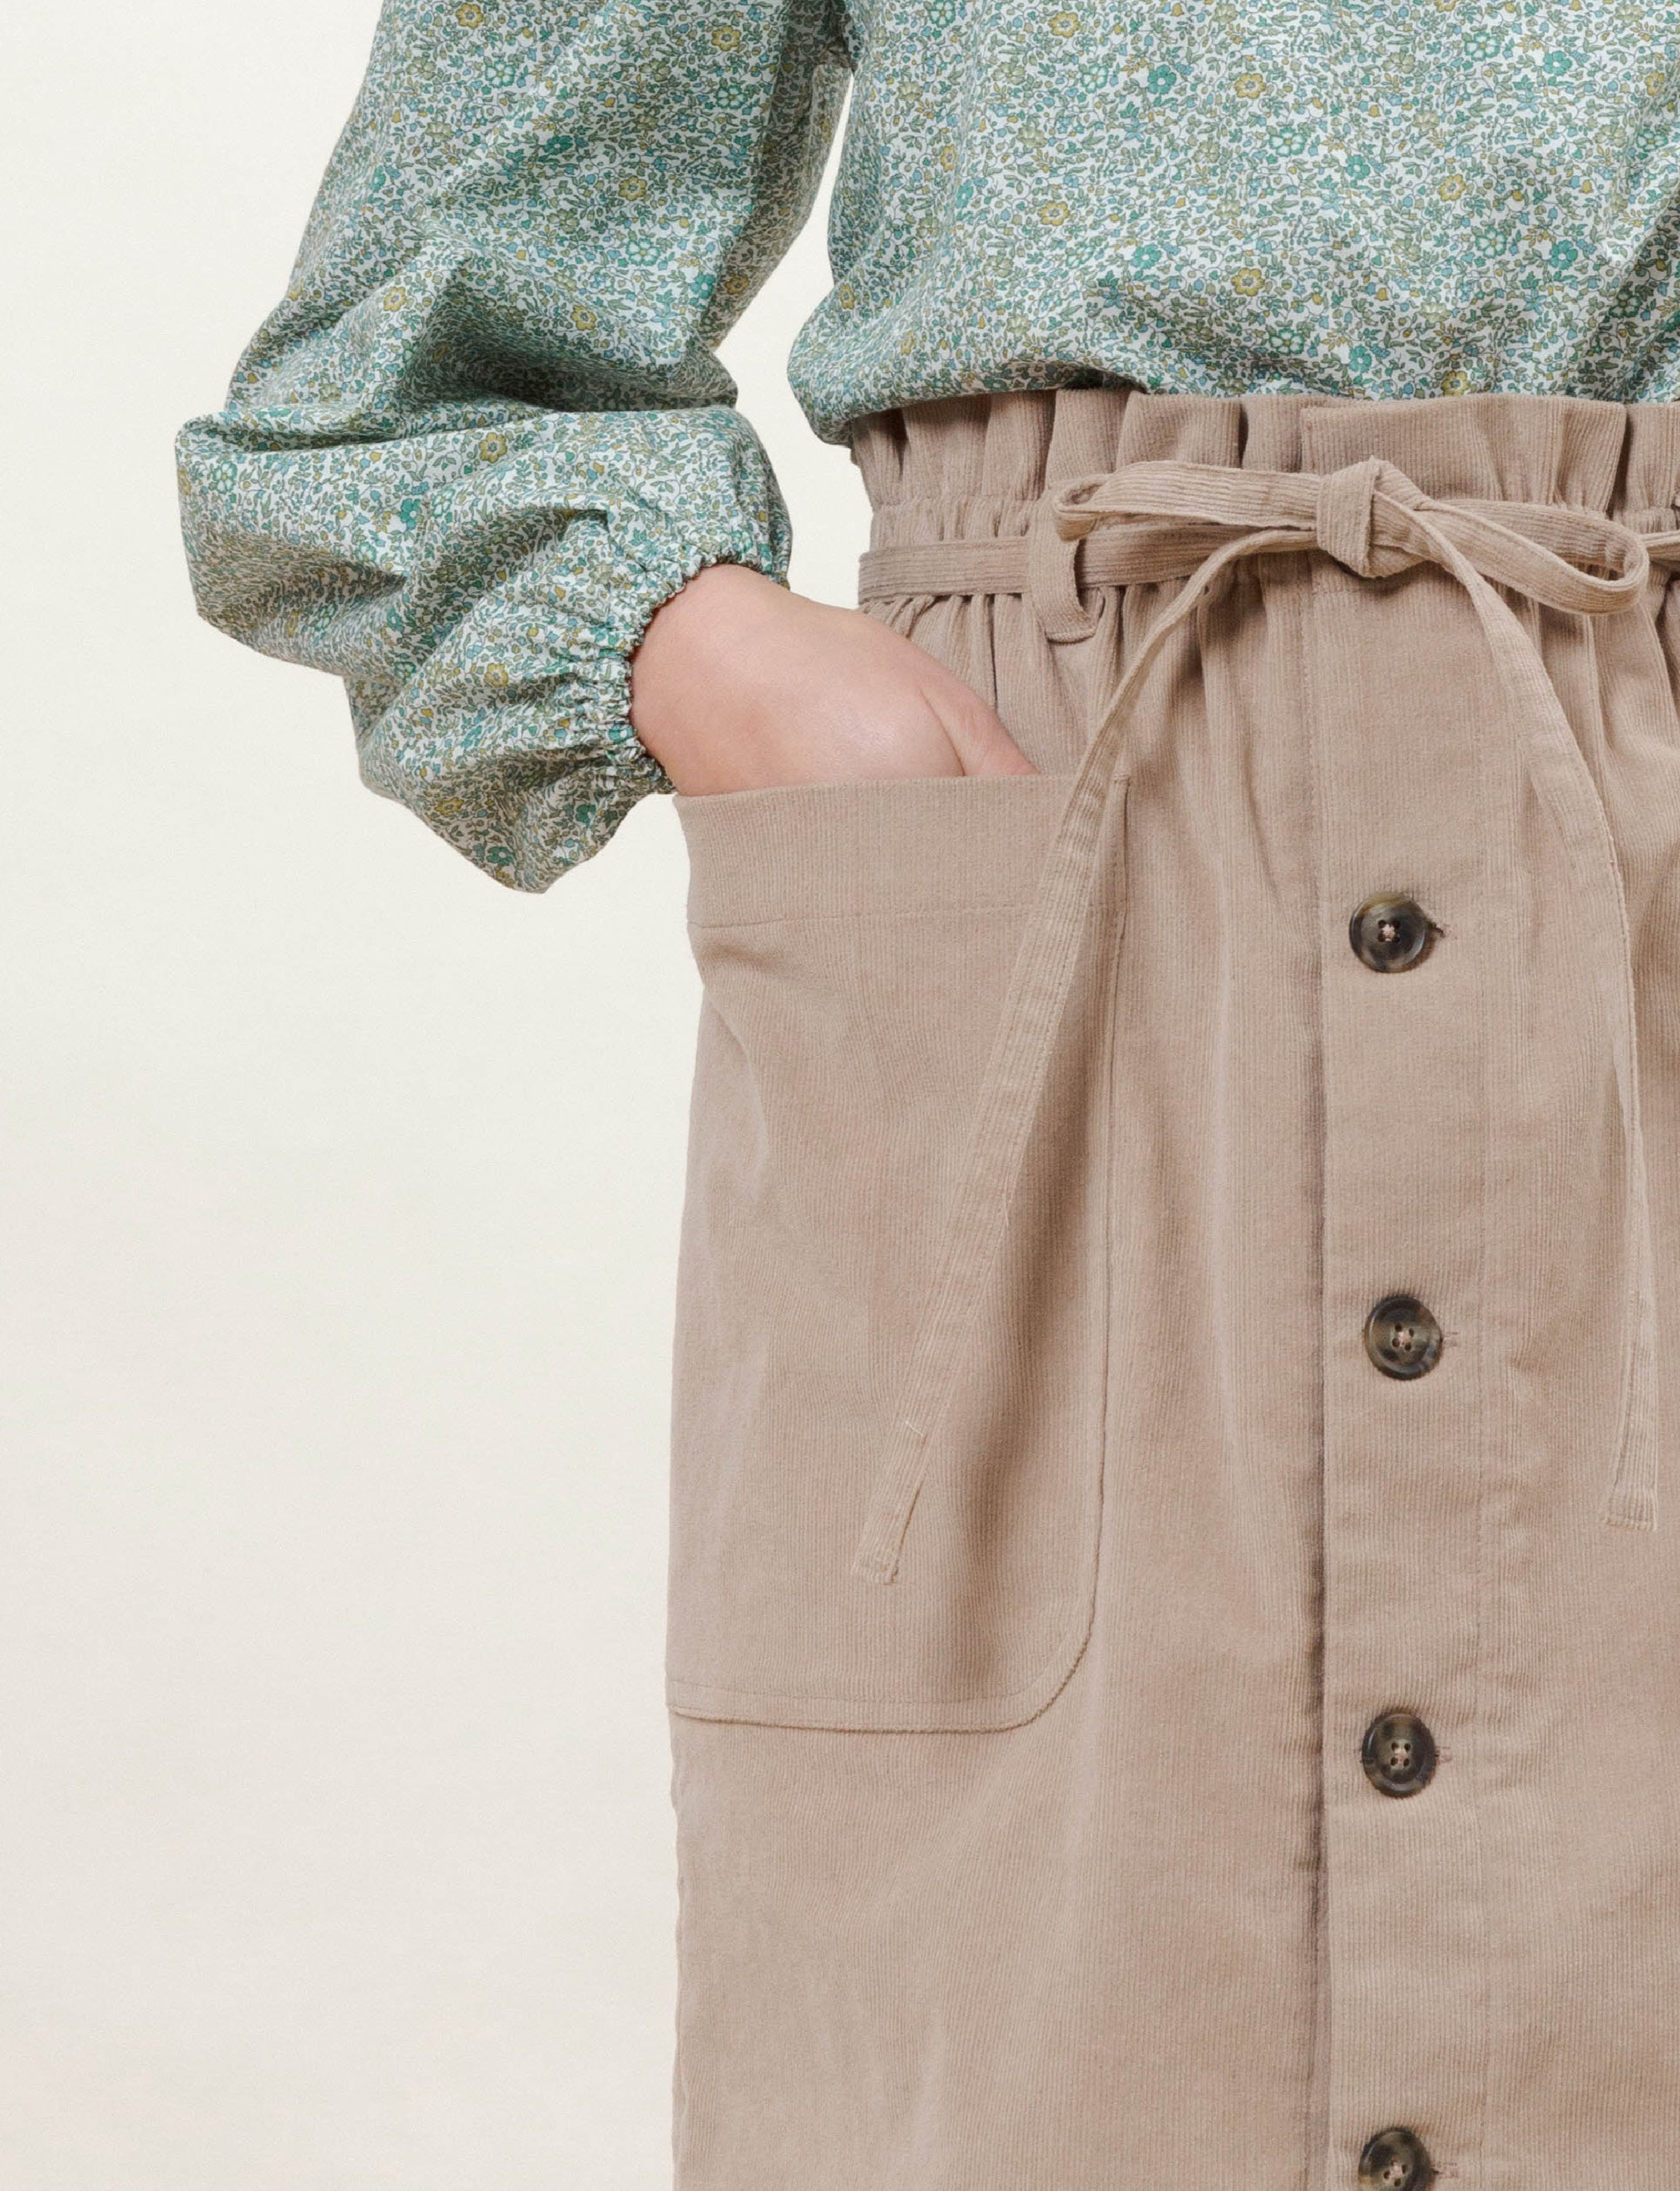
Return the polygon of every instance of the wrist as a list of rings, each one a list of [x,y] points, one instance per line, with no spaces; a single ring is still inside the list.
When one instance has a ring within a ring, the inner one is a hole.
[[[715,692],[718,680],[738,669],[755,629],[761,628],[766,615],[785,608],[790,598],[785,588],[750,566],[721,563],[704,566],[656,610],[629,661],[629,709],[631,726],[641,741],[663,765],[668,732],[693,705],[696,694]]]
[[[720,561],[703,566],[653,612],[633,660],[651,647],[656,655],[675,643],[686,643],[696,630],[720,617],[726,618],[762,609],[771,596],[786,597],[786,589],[752,566]]]

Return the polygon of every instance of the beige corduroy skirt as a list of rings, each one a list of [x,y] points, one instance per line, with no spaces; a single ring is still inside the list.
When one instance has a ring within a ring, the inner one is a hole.
[[[876,514],[862,598],[992,700],[1039,776],[808,787],[681,800],[703,994],[678,1319],[669,1672],[681,1887],[677,2151],[681,2191],[1656,2191],[1673,2180],[1680,2115],[1680,1386],[1662,1374],[1680,1342],[1680,605],[1674,595],[1680,414],[1538,396],[1389,403],[1156,397],[1108,390],[954,401],[864,423],[854,445]]]

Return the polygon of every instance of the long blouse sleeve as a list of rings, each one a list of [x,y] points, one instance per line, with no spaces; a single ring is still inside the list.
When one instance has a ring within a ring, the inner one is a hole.
[[[224,410],[187,424],[178,442],[184,527],[198,606],[214,624],[255,647],[344,677],[365,782],[408,806],[481,868],[511,887],[537,891],[601,845],[640,795],[669,786],[629,726],[627,660],[655,609],[703,566],[726,560],[784,576],[789,526],[772,472],[714,350],[809,213],[845,85],[846,63],[827,0],[385,0],[366,79],[321,187],[288,293],[242,357]]]

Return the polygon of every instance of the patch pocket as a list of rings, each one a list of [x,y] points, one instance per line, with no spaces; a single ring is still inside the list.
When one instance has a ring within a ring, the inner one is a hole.
[[[1065,800],[1068,780],[1040,775],[805,786],[676,800],[691,858],[690,936],[703,984],[680,1270],[674,1409],[669,1701],[680,1714],[782,1726],[883,1731],[1004,1728],[1034,1717],[1066,1682],[1090,1632],[1099,1535],[1108,1304],[1107,1089],[1113,954],[1093,920],[997,1264],[952,1408],[934,1442],[897,1581],[883,1585],[850,1571],[960,1177],[973,1111],[1035,885]]]

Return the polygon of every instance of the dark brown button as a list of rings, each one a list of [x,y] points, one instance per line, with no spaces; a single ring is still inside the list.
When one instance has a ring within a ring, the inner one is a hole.
[[[1395,2127],[1380,2132],[1367,2143],[1361,2155],[1358,2177],[1360,2186],[1376,2187],[1378,2191],[1425,2191],[1434,2180],[1435,2171],[1431,2157],[1421,2140],[1409,2129]]]
[[[1405,1711],[1392,1711],[1377,1717],[1366,1730],[1362,1746],[1362,1763],[1368,1778],[1381,1793],[1392,1797],[1410,1796],[1421,1790],[1433,1777],[1438,1760],[1437,1746],[1429,1727],[1420,1717]]]
[[[1440,1357],[1444,1335],[1437,1320],[1421,1301],[1408,1294],[1385,1296],[1370,1312],[1364,1328],[1364,1343],[1370,1360],[1384,1375],[1400,1380],[1417,1378],[1432,1370]]]
[[[1368,968],[1381,974],[1409,970],[1426,958],[1438,931],[1421,907],[1410,897],[1383,894],[1369,899],[1351,916],[1349,934],[1353,949]]]

